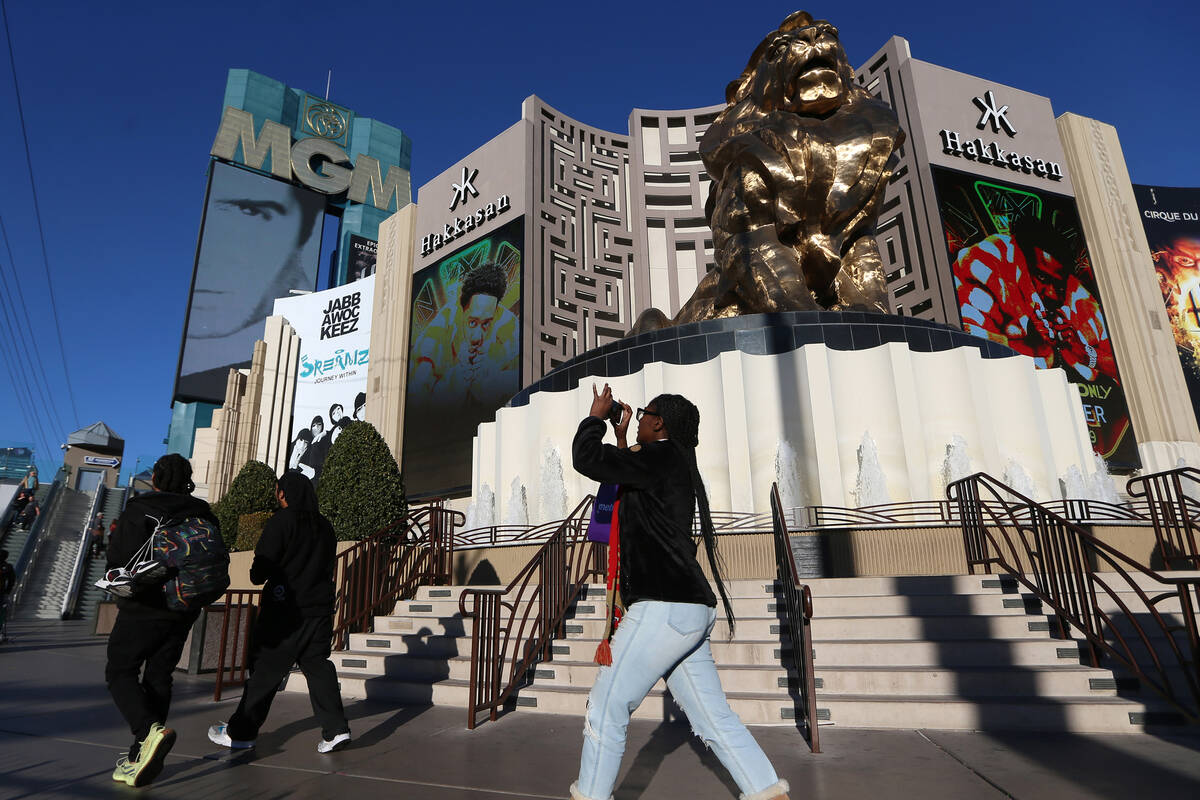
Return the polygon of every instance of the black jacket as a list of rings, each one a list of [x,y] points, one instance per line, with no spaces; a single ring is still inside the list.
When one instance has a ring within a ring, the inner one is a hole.
[[[132,498],[120,515],[106,551],[107,568],[124,567],[151,536],[157,524],[155,520],[178,520],[188,517],[198,517],[211,521],[215,526],[219,524],[208,503],[190,495],[155,491]],[[161,586],[148,586],[129,598],[117,598],[117,606],[123,612],[173,618],[184,613],[170,610],[166,604],[166,597]]]
[[[573,443],[573,465],[578,472],[598,482],[620,484],[618,513],[620,557],[620,595],[626,608],[639,600],[693,603],[716,607],[715,596],[696,558],[697,547],[692,531],[695,500],[689,468],[682,453],[668,439],[622,450],[602,442],[607,427],[605,421],[588,416],[580,424]]]
[[[334,608],[334,571],[336,551],[336,539],[331,523],[318,513],[289,507],[279,510],[267,523],[256,547],[250,573],[251,581],[256,584],[264,584],[263,605],[285,616],[316,617],[332,615]]]

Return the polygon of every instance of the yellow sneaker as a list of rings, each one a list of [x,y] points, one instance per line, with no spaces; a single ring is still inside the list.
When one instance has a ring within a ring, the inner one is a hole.
[[[116,766],[112,774],[112,779],[119,783],[124,783],[133,787],[133,780],[135,772],[133,764],[129,761],[127,757],[122,757],[116,762]]]
[[[140,787],[150,784],[161,772],[167,755],[176,741],[177,735],[174,730],[155,722],[144,741],[140,743],[138,759],[132,764],[133,776],[128,782],[129,786]]]

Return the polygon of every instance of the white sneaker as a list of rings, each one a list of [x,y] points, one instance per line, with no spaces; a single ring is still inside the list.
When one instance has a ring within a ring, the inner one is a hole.
[[[349,732],[336,734],[331,740],[323,740],[318,743],[317,748],[317,752],[322,753],[328,753],[341,748],[351,741],[351,736]]]
[[[255,746],[255,740],[246,741],[232,740],[227,732],[227,723],[219,723],[211,726],[208,730],[208,737],[213,743],[233,749],[249,749]]]

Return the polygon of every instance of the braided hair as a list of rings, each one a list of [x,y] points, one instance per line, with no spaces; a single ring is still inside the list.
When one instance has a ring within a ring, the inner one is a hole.
[[[701,526],[701,535],[711,571],[721,598],[731,635],[735,624],[731,603],[721,577],[723,569],[720,557],[716,551],[715,533],[706,491],[697,465],[696,450],[698,443],[699,411],[695,405],[681,395],[661,394],[651,401],[667,432],[669,441],[680,451],[690,470],[692,486],[696,500]]]
[[[160,457],[154,464],[152,475],[152,483],[159,491],[181,494],[189,494],[195,490],[195,485],[192,481],[192,468],[190,462],[178,453],[172,453]]]

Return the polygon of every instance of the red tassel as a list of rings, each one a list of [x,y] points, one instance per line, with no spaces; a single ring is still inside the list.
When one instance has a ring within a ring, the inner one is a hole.
[[[609,642],[606,638],[600,644],[597,649],[594,660],[598,664],[602,666],[611,666],[612,662],[612,656],[611,647]]]

